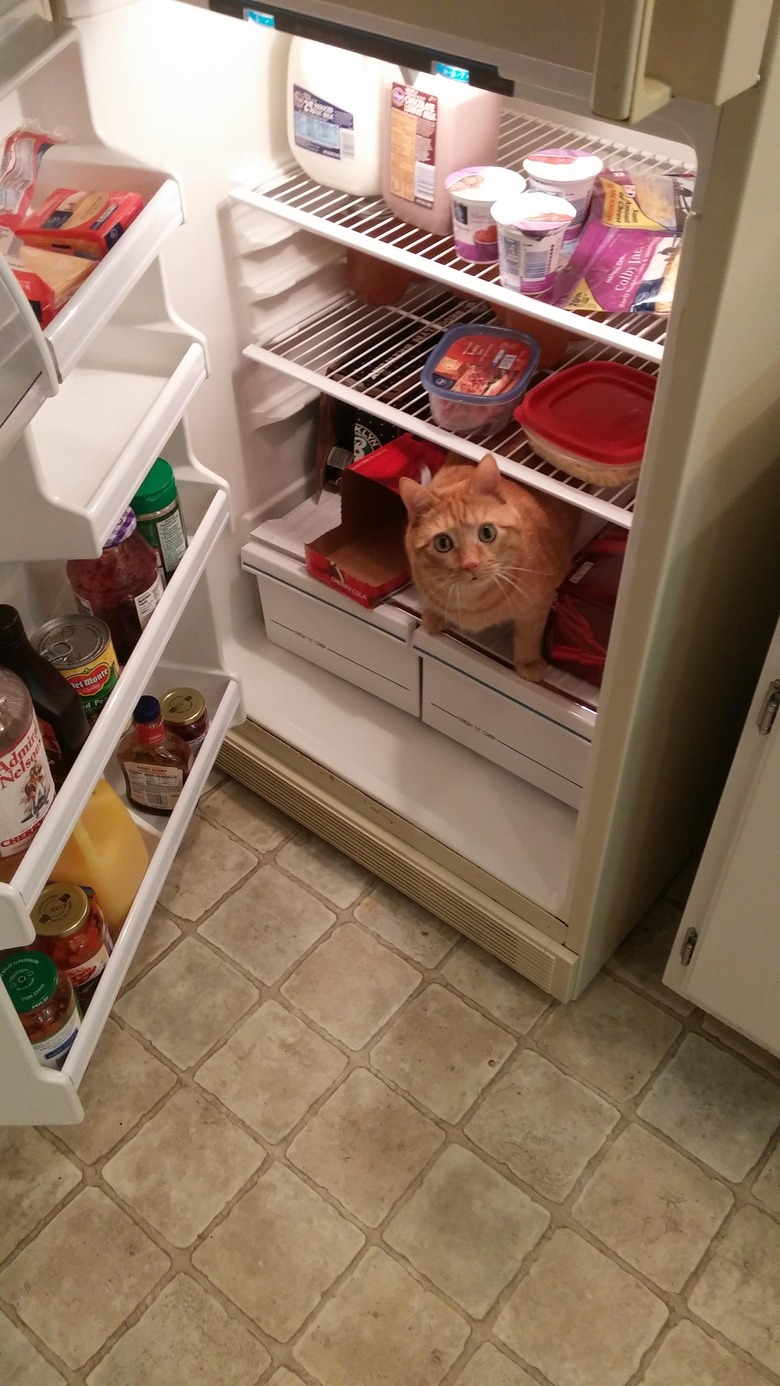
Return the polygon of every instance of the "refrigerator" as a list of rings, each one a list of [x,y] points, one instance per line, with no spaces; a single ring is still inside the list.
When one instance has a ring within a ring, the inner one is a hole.
[[[556,0],[497,6],[299,0],[256,8],[219,0],[209,9],[175,0],[62,0],[1,6],[2,135],[27,118],[68,134],[42,161],[39,197],[56,186],[140,191],[144,212],[43,332],[0,259],[0,598],[18,605],[28,630],[71,608],[64,561],[96,554],[158,454],[174,466],[190,540],[187,553],[11,885],[0,885],[0,950],[31,941],[30,910],[98,777],[114,773],[114,752],[139,694],[192,683],[206,695],[212,727],[174,812],[161,829],[144,822],[152,862],[63,1070],[38,1067],[17,1016],[0,988],[0,1122],[46,1124],[81,1120],[78,1087],[214,762],[562,1001],[576,997],[706,834],[779,610],[780,321],[774,309],[780,194],[772,169],[780,104],[779,7],[770,0]],[[314,185],[297,166],[286,137],[287,51],[294,32],[424,71],[443,60],[505,98],[499,161],[517,166],[532,149],[568,144],[629,170],[698,170],[670,316],[574,314],[528,298],[521,306],[539,324],[565,327],[584,359],[625,361],[659,377],[640,483],[617,492],[581,485],[542,462],[516,427],[492,445],[504,474],[573,503],[587,533],[610,521],[630,534],[599,703],[567,684],[526,685],[481,652],[420,632],[414,603],[366,610],[309,578],[289,542],[289,515],[312,512],[319,397],[351,403],[474,462],[488,445],[436,427],[413,380],[403,405],[383,391],[381,370],[369,370],[357,386],[332,367],[346,352],[401,336],[519,304],[491,266],[473,271],[454,255],[450,240],[410,232],[377,203]],[[350,248],[420,275],[408,304],[370,311],[347,295],[344,258]]]

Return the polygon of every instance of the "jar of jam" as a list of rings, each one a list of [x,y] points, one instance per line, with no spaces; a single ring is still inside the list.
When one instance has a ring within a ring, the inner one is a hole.
[[[163,594],[163,586],[154,551],[138,531],[135,513],[128,508],[107,542],[99,558],[69,560],[67,567],[67,576],[81,612],[101,618],[108,625],[119,663],[126,663]]]
[[[70,979],[82,1012],[86,1011],[108,961],[112,948],[112,942],[102,912],[92,891],[75,885],[57,883],[48,885],[40,895],[31,912],[31,917],[36,933],[35,948],[52,959],[60,972]]]
[[[68,976],[59,973],[51,958],[37,951],[28,951],[0,961],[0,980],[4,985],[41,1065],[53,1069],[62,1069],[80,1025],[80,1019],[74,991]]]
[[[167,731],[178,736],[187,743],[194,757],[205,739],[209,728],[209,720],[205,701],[201,693],[195,689],[186,687],[172,689],[164,695],[161,701],[161,707],[164,725]]]

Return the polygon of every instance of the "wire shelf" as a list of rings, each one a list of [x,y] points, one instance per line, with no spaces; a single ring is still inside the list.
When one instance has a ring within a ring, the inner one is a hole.
[[[627,528],[631,525],[636,483],[619,488],[594,487],[565,474],[534,454],[520,425],[513,421],[502,431],[493,435],[475,434],[465,437],[444,429],[432,422],[427,395],[419,377],[425,360],[442,333],[453,324],[487,324],[495,321],[488,304],[456,298],[433,284],[422,284],[411,288],[397,307],[372,307],[347,294],[326,312],[314,316],[263,346],[252,344],[245,349],[246,356],[306,382],[323,391],[474,461],[490,450],[506,476],[563,498],[581,509]],[[638,356],[583,341],[566,364],[579,360],[612,360],[634,365],[653,375],[657,369]]]

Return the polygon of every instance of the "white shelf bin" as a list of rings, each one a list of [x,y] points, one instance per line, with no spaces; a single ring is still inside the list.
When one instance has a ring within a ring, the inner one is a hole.
[[[180,481],[180,495],[190,536],[189,546],[150,621],[126,665],[97,722],[37,834],[9,885],[0,884],[0,949],[29,942],[33,938],[28,914],[125,728],[138,699],[148,688],[151,676],[188,603],[210,555],[229,520],[229,499],[226,491],[208,482]],[[194,516],[199,513],[200,521],[195,529]]]
[[[16,1016],[4,988],[0,984],[0,1034],[4,1035],[0,1052],[0,1124],[23,1125],[75,1124],[84,1114],[77,1090],[136,950],[225,735],[241,714],[240,685],[228,676],[214,673],[210,677],[211,690],[204,689],[210,706],[211,726],[175,809],[159,831],[150,828],[144,820],[138,820],[152,852],[150,862],[118,940],[62,1071],[41,1068]],[[170,686],[196,678],[193,669],[179,670],[172,667],[161,671]]]
[[[46,401],[23,435],[0,461],[0,484],[11,501],[0,510],[0,550],[4,560],[28,560],[42,555],[61,559],[98,555],[113,526],[207,375],[203,345],[167,324],[140,327],[109,325],[94,337],[77,366],[52,399]]]

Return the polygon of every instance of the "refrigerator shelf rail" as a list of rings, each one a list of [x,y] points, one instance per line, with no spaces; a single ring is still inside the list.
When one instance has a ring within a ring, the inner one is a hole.
[[[206,696],[212,724],[177,804],[163,828],[152,828],[144,818],[134,814],[150,849],[150,863],[107,966],[62,1071],[48,1070],[39,1065],[4,989],[0,987],[0,1029],[4,1039],[0,1052],[0,1123],[15,1125],[71,1124],[81,1120],[84,1113],[77,1091],[139,943],[227,731],[240,719],[241,697],[239,682],[220,671],[204,671],[172,665],[159,667],[158,674],[167,687],[199,680]]]
[[[411,289],[397,308],[379,308],[366,305],[347,294],[332,308],[266,345],[251,344],[243,351],[247,357],[385,419],[391,423],[474,461],[490,450],[506,476],[567,500],[582,510],[627,528],[631,526],[636,483],[617,488],[594,487],[563,473],[533,453],[521,426],[513,421],[499,434],[463,437],[432,423],[427,394],[420,380],[421,367],[441,333],[454,323],[481,323],[493,321],[489,306],[472,300],[459,300],[430,284]],[[653,368],[639,357],[583,342],[568,364],[580,357],[617,360],[653,372]]]
[[[125,667],[95,726],[40,829],[16,871],[11,885],[0,884],[0,948],[25,944],[32,939],[29,910],[46,882],[53,866],[128,723],[134,705],[150,684],[154,671],[204,571],[207,561],[230,518],[229,493],[207,472],[201,481],[190,477],[179,479],[180,498],[190,539],[187,550]]]
[[[45,553],[49,559],[97,555],[121,513],[208,374],[203,346],[167,322],[136,326],[110,324],[98,333],[59,392],[40,408],[24,433],[0,460],[3,489],[14,501],[0,509],[0,548],[4,561],[29,560]]]
[[[235,187],[230,194],[233,203],[276,214],[290,223],[430,278],[452,289],[477,295],[488,302],[512,308],[590,339],[656,363],[662,359],[666,321],[649,314],[596,316],[559,309],[500,286],[497,265],[469,265],[456,254],[451,236],[437,237],[411,226],[392,215],[380,197],[359,197],[327,188],[310,180],[297,166],[291,165],[271,176],[256,189]],[[680,161],[626,146],[508,107],[504,113],[498,159],[499,164],[520,170],[524,158],[537,148],[563,146],[598,155],[607,165],[636,171],[680,171]]]

